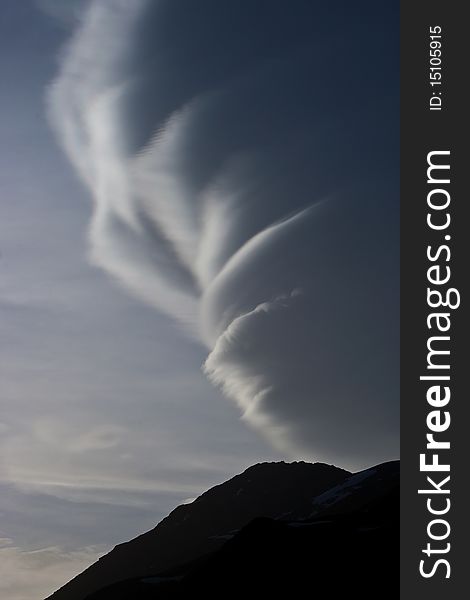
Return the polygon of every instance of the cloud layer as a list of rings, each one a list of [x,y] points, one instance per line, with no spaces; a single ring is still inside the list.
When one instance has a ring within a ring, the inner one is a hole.
[[[396,455],[398,420],[398,28],[396,7],[377,7],[374,2],[321,4],[298,0],[288,6],[283,1],[199,2],[95,0],[64,53],[59,74],[48,95],[51,120],[68,155],[95,203],[89,233],[91,259],[147,302],[173,317],[210,351],[204,369],[209,378],[239,405],[244,418],[286,454],[330,460],[356,466]],[[105,443],[116,432],[98,432],[96,438],[79,443]]]
[[[0,591],[11,600],[23,600],[34,597],[43,598],[51,594],[55,589],[56,581],[65,581],[86,568],[104,553],[102,548],[94,547],[85,547],[78,550],[67,552],[58,547],[48,547],[26,551],[13,545],[9,538],[0,538]],[[18,573],[22,573],[22,580],[18,581]]]

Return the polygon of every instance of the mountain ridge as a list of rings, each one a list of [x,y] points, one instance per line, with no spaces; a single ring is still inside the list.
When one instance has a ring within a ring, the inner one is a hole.
[[[159,598],[165,598],[166,588],[173,588],[177,583],[170,578],[180,577],[182,571],[186,582],[200,579],[212,561],[223,560],[222,556],[243,545],[250,530],[251,543],[258,542],[252,528],[261,527],[259,520],[269,519],[262,521],[275,546],[276,534],[291,541],[292,535],[285,529],[287,521],[291,530],[305,528],[308,521],[316,518],[325,511],[340,513],[351,510],[351,497],[356,498],[356,505],[367,503],[367,498],[359,500],[361,479],[356,477],[362,473],[362,479],[368,481],[366,496],[373,499],[390,491],[397,481],[389,473],[397,471],[397,462],[385,463],[356,474],[331,465],[300,461],[291,463],[281,462],[259,463],[226,481],[209,489],[191,503],[178,506],[152,530],[118,546],[50,596],[47,600],[83,600],[87,598],[106,598],[106,588],[113,598],[125,597],[140,598],[136,590],[149,585],[143,579],[153,579],[152,588],[159,587]],[[335,498],[335,502],[317,501],[329,491]],[[125,586],[134,587],[126,597]],[[343,506],[332,509],[339,501]]]

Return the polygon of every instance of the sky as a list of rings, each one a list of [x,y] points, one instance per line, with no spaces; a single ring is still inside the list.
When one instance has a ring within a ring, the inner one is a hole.
[[[35,600],[44,597],[116,544],[151,528],[174,507],[259,461],[287,459],[322,460],[355,470],[398,455],[398,7],[393,3],[330,3],[267,1],[225,2],[86,0],[3,1],[0,25],[1,125],[0,198],[0,593],[11,600]]]

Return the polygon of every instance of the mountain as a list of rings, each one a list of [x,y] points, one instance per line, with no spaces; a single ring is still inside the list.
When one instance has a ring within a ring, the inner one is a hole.
[[[331,599],[356,598],[363,600],[396,600],[399,595],[399,462],[383,464],[351,477],[325,494],[316,497],[314,513],[308,518],[300,520],[260,518],[256,519],[243,528],[218,551],[201,563],[180,568],[179,573],[175,570],[168,579],[128,582],[127,594],[123,586],[91,596],[88,600],[161,600],[199,597],[210,598],[244,597],[251,598],[296,598],[325,596]]]
[[[295,462],[291,463],[278,462],[257,464],[222,484],[212,488],[197,498],[194,502],[177,507],[152,530],[126,543],[117,546],[109,553],[53,594],[49,600],[83,600],[94,592],[114,583],[132,579],[138,584],[139,579],[153,577],[155,586],[155,575],[166,572],[178,566],[212,556],[225,545],[228,539],[255,519],[261,518],[299,520],[308,518],[314,508],[313,499],[330,489],[346,481],[352,473],[334,466],[318,463]],[[135,591],[130,592],[129,598],[138,598]]]

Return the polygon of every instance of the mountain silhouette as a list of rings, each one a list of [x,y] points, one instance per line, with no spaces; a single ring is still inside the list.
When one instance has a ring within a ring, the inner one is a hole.
[[[193,502],[176,508],[151,531],[117,547],[52,595],[50,600],[141,600],[192,597],[195,593],[205,597],[221,598],[233,595],[268,594],[273,597],[298,594],[310,585],[312,594],[325,590],[334,598],[346,593],[359,593],[362,598],[398,598],[398,496],[399,462],[389,462],[355,474],[331,465],[301,462],[289,463],[260,463],[224,483],[208,490]]]

